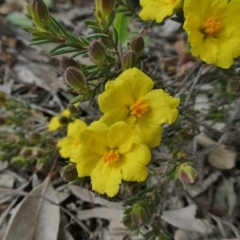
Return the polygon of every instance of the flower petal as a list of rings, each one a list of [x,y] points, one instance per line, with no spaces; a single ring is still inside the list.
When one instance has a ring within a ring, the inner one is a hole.
[[[120,154],[123,154],[127,152],[131,148],[133,144],[142,142],[140,137],[131,127],[124,122],[120,121],[112,125],[109,130],[108,137],[111,149],[115,149],[116,148],[118,149]]]
[[[103,155],[100,155],[91,151],[89,151],[82,146],[79,146],[73,154],[71,158],[71,162],[75,162],[77,165],[78,176],[81,178],[82,177],[90,176],[90,175],[93,170],[101,160],[102,156]]]
[[[72,154],[73,154],[75,150],[76,152],[77,146],[73,143],[75,143],[75,139],[73,138],[65,137],[67,138],[63,138],[58,141],[57,147],[60,148],[60,155],[64,158],[70,158]]]
[[[148,174],[148,170],[146,166],[149,162],[151,158],[151,153],[148,147],[142,144],[136,144],[134,146],[129,153],[125,154],[121,160],[122,175],[124,180],[129,181],[136,181],[140,182],[145,180]]]
[[[105,124],[99,121],[95,121],[84,131],[81,133],[80,137],[81,145],[83,145],[87,150],[100,154],[104,154],[108,149],[108,141],[107,136],[109,129]]]
[[[91,174],[92,188],[95,191],[101,194],[107,193],[106,194],[110,197],[112,197],[118,193],[120,186],[122,178],[122,175],[119,168],[118,164],[109,164],[102,161],[100,161],[98,165],[94,169]]]
[[[136,123],[134,129],[135,130],[136,130],[140,137],[143,144],[147,145],[150,149],[159,145],[161,140],[161,135],[162,129],[161,125],[157,124],[152,124],[152,123],[147,121],[144,119],[140,118]]]
[[[118,82],[126,82],[128,85],[130,89],[130,92],[131,96],[134,100],[134,102],[130,103],[130,105],[135,102],[140,98],[144,96],[149,92],[151,91],[154,85],[154,83],[151,78],[138,69],[136,68],[130,68],[122,73],[115,81]]]
[[[158,23],[162,22],[164,18],[170,16],[174,13],[176,9],[181,8],[182,4],[182,0],[179,0],[174,3],[172,0],[140,0],[140,4],[143,8],[140,12],[139,14],[140,18],[144,20],[145,21],[149,20],[153,20],[155,19]]]
[[[134,120],[132,116],[130,115],[129,114],[129,110],[126,108],[115,108],[117,109],[109,110],[111,111],[105,113],[100,119],[100,120],[108,126],[109,126],[118,121],[123,121],[129,124],[134,124]]]
[[[154,90],[147,94],[144,98],[149,106],[149,111],[145,113],[142,117],[144,119],[149,122],[156,124],[168,123],[169,124],[173,123],[176,119],[178,115],[178,111],[176,108],[179,104],[180,103],[180,99],[171,96],[167,93],[162,90],[163,89],[157,89],[159,90]]]
[[[83,121],[79,119],[77,119],[73,122],[69,123],[67,132],[67,136],[70,137],[77,138],[81,135],[79,134],[84,131],[87,127],[86,123]]]
[[[67,109],[63,110],[60,114],[62,116],[64,116],[68,118],[71,116],[71,112]]]
[[[59,117],[57,116],[53,116],[55,117],[52,117],[48,125],[48,130],[51,131],[55,131],[62,127],[62,125],[59,120]]]
[[[103,93],[99,94],[98,99],[99,107],[102,112],[105,113],[112,110],[116,108],[125,108],[129,106],[134,103],[134,101],[131,95],[130,89],[126,82],[117,81],[117,79],[121,77],[122,73],[115,81],[109,81],[105,86],[105,90]]]

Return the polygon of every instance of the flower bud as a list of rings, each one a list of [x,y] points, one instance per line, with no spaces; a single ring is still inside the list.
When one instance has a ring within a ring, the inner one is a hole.
[[[141,35],[137,35],[139,36],[134,37],[130,43],[130,49],[134,51],[136,54],[140,54],[143,51],[144,47],[144,41]]]
[[[198,177],[197,172],[191,165],[191,163],[184,163],[180,165],[177,169],[177,173],[178,177],[183,184],[192,184],[197,181]]]
[[[95,40],[91,43],[90,44],[88,48],[88,53],[90,58],[95,64],[100,65],[104,63],[106,56],[105,49],[104,47],[99,41]]]
[[[23,156],[15,156],[17,157],[13,157],[11,160],[11,163],[14,164],[22,166],[22,165],[26,164],[27,161],[26,160]]]
[[[42,20],[49,21],[50,19],[50,15],[47,7],[43,0],[36,0],[35,2],[34,9],[38,18],[40,19],[38,20]]]
[[[64,181],[68,182],[75,181],[78,179],[78,173],[76,167],[76,165],[72,164],[70,164],[65,166],[61,169],[60,174],[61,172],[61,177]]]
[[[44,151],[43,150],[39,148],[35,148],[33,151],[32,155],[34,156],[32,157],[39,158],[40,158],[44,156]]]
[[[41,140],[42,138],[41,134],[37,132],[31,132],[29,135],[29,139],[32,140]]]
[[[229,82],[227,86],[227,92],[231,94],[239,94],[240,92],[240,77],[235,77],[233,78],[229,81]]]
[[[20,155],[23,157],[30,157],[32,154],[32,149],[28,148],[25,148],[21,150]]]
[[[69,67],[74,67],[80,69],[80,63],[78,62],[73,59],[67,58],[65,57],[61,59],[60,62],[60,66],[62,70],[63,71],[67,71],[65,70]]]
[[[58,116],[59,121],[61,125],[62,125],[68,124],[69,120],[68,117],[60,115],[61,116]]]
[[[83,74],[78,68],[74,67],[68,67],[65,72],[65,79],[67,83],[67,84],[74,88],[76,91],[80,91],[85,90],[86,86],[86,82],[85,78]]]
[[[115,3],[115,0],[95,0],[96,10],[100,12],[103,17],[106,17],[107,16],[113,11]]]
[[[148,222],[150,219],[147,209],[147,207],[145,203],[135,203],[134,205],[133,203],[131,214],[131,218],[134,223],[139,226],[144,224],[148,223]]]
[[[69,104],[67,107],[67,108],[71,113],[72,114],[76,114],[77,113],[77,109],[75,105],[73,104]]]
[[[134,51],[130,50],[128,52],[123,55],[122,60],[122,66],[123,70],[126,70],[133,67],[137,64],[137,58],[138,60],[136,53]]]

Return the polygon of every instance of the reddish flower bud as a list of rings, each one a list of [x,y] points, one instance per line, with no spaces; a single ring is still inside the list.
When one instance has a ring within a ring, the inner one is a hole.
[[[37,132],[31,132],[29,135],[29,139],[32,140],[41,140],[42,138],[41,134]]]
[[[197,181],[198,177],[196,170],[191,166],[191,163],[184,163],[179,166],[178,165],[177,172],[178,177],[183,184],[192,184]]]
[[[69,85],[75,89],[76,90],[81,92],[82,91],[86,89],[86,82],[85,78],[83,74],[78,68],[74,67],[68,67],[65,72],[65,79],[68,85]]]
[[[76,114],[78,110],[77,109],[75,105],[73,104],[69,104],[67,107],[67,108],[70,112],[72,114]]]
[[[103,17],[106,17],[107,16],[113,11],[115,3],[115,0],[95,0],[96,10],[100,12]]]
[[[45,3],[43,2],[45,1],[40,0],[36,0],[34,5],[34,9],[37,16],[39,20],[43,20],[48,21],[50,20],[50,15],[47,7]]]
[[[140,54],[143,51],[144,47],[144,41],[141,35],[137,35],[139,36],[134,37],[130,43],[130,49],[134,51],[136,54]]]
[[[24,157],[30,157],[32,154],[32,149],[28,148],[25,148],[21,150],[20,155]]]
[[[144,224],[148,223],[148,222],[150,219],[148,212],[147,207],[145,203],[135,203],[134,205],[133,203],[131,214],[131,218],[134,223],[139,226]]]
[[[104,47],[99,41],[95,40],[91,43],[90,44],[88,48],[88,53],[90,58],[95,64],[100,65],[104,63],[106,56],[105,48]]]
[[[59,117],[58,115],[59,121],[62,125],[64,125],[68,124],[69,120],[67,117],[63,116],[60,115]]]
[[[123,55],[122,60],[122,66],[123,70],[128,70],[126,69],[133,68],[137,63],[137,58],[138,60],[136,53],[134,51],[130,50],[128,52]]]
[[[39,148],[35,148],[33,151],[32,155],[36,158],[40,158],[44,156],[44,151],[43,150]]]
[[[73,164],[69,164],[69,165],[64,166],[61,171],[60,174],[61,172],[61,177],[64,181],[68,182],[72,181],[76,181],[78,178],[78,173],[76,167],[77,166]]]

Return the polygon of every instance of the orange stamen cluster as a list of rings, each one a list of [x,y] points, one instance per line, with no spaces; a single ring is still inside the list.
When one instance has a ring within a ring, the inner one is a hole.
[[[206,34],[211,35],[212,35],[220,30],[222,27],[221,23],[216,21],[215,20],[215,19],[211,17],[209,18],[208,18],[204,26],[204,30]]]
[[[74,143],[74,146],[77,148],[80,143],[80,139],[76,139]]]
[[[131,115],[133,115],[135,119],[135,120],[140,117],[145,113],[148,111],[148,105],[145,101],[144,99],[140,99],[138,100],[133,104],[131,105],[130,110]]]
[[[118,150],[110,150],[110,151],[105,153],[102,158],[104,162],[106,162],[111,163],[116,161],[119,160],[120,156]]]

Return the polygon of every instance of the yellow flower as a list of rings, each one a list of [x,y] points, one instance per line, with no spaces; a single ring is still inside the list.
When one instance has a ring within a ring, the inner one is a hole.
[[[184,12],[186,19],[184,24],[184,28],[188,35],[192,53],[195,57],[199,57],[208,64],[214,64],[223,68],[229,68],[233,63],[233,59],[240,55],[240,33],[239,29],[240,23],[240,0],[231,0],[230,2],[221,0],[202,0],[197,2],[190,0],[184,0]]]
[[[154,82],[145,74],[136,68],[132,68],[125,71],[114,81],[109,81],[105,86],[105,91],[99,95],[98,100],[100,109],[104,114],[101,119],[105,124],[110,125],[115,122],[119,121],[123,121],[134,128],[140,136],[144,144],[145,144],[149,147],[154,147],[160,144],[161,130],[161,124],[166,123],[170,124],[174,122],[178,115],[178,110],[175,108],[179,105],[180,99],[172,97],[161,89],[157,89],[153,90]]]
[[[48,125],[48,130],[51,131],[55,131],[61,128],[62,127],[62,123],[60,122],[59,117],[63,116],[69,118],[71,114],[69,110],[67,109],[66,109],[59,114],[59,115],[52,117]]]
[[[86,123],[81,120],[77,119],[73,122],[72,122],[68,125],[67,136],[67,137],[60,139],[57,146],[60,148],[60,155],[64,158],[70,158],[79,145],[80,143],[80,133],[84,131],[87,127]]]
[[[80,135],[81,143],[70,159],[77,164],[78,177],[91,176],[92,189],[102,194],[106,193],[110,197],[116,195],[119,191],[121,180],[130,181],[144,181],[148,174],[148,170],[146,166],[149,162],[151,158],[151,154],[149,148],[141,143],[139,137],[133,129],[124,122],[118,122],[109,127],[99,121],[93,123]]]
[[[140,5],[141,5],[143,9],[140,11],[139,15],[141,19],[145,21],[152,20],[156,19],[156,22],[161,23],[164,19],[165,18],[170,16],[174,14],[178,9],[182,8],[183,0],[140,0]]]

